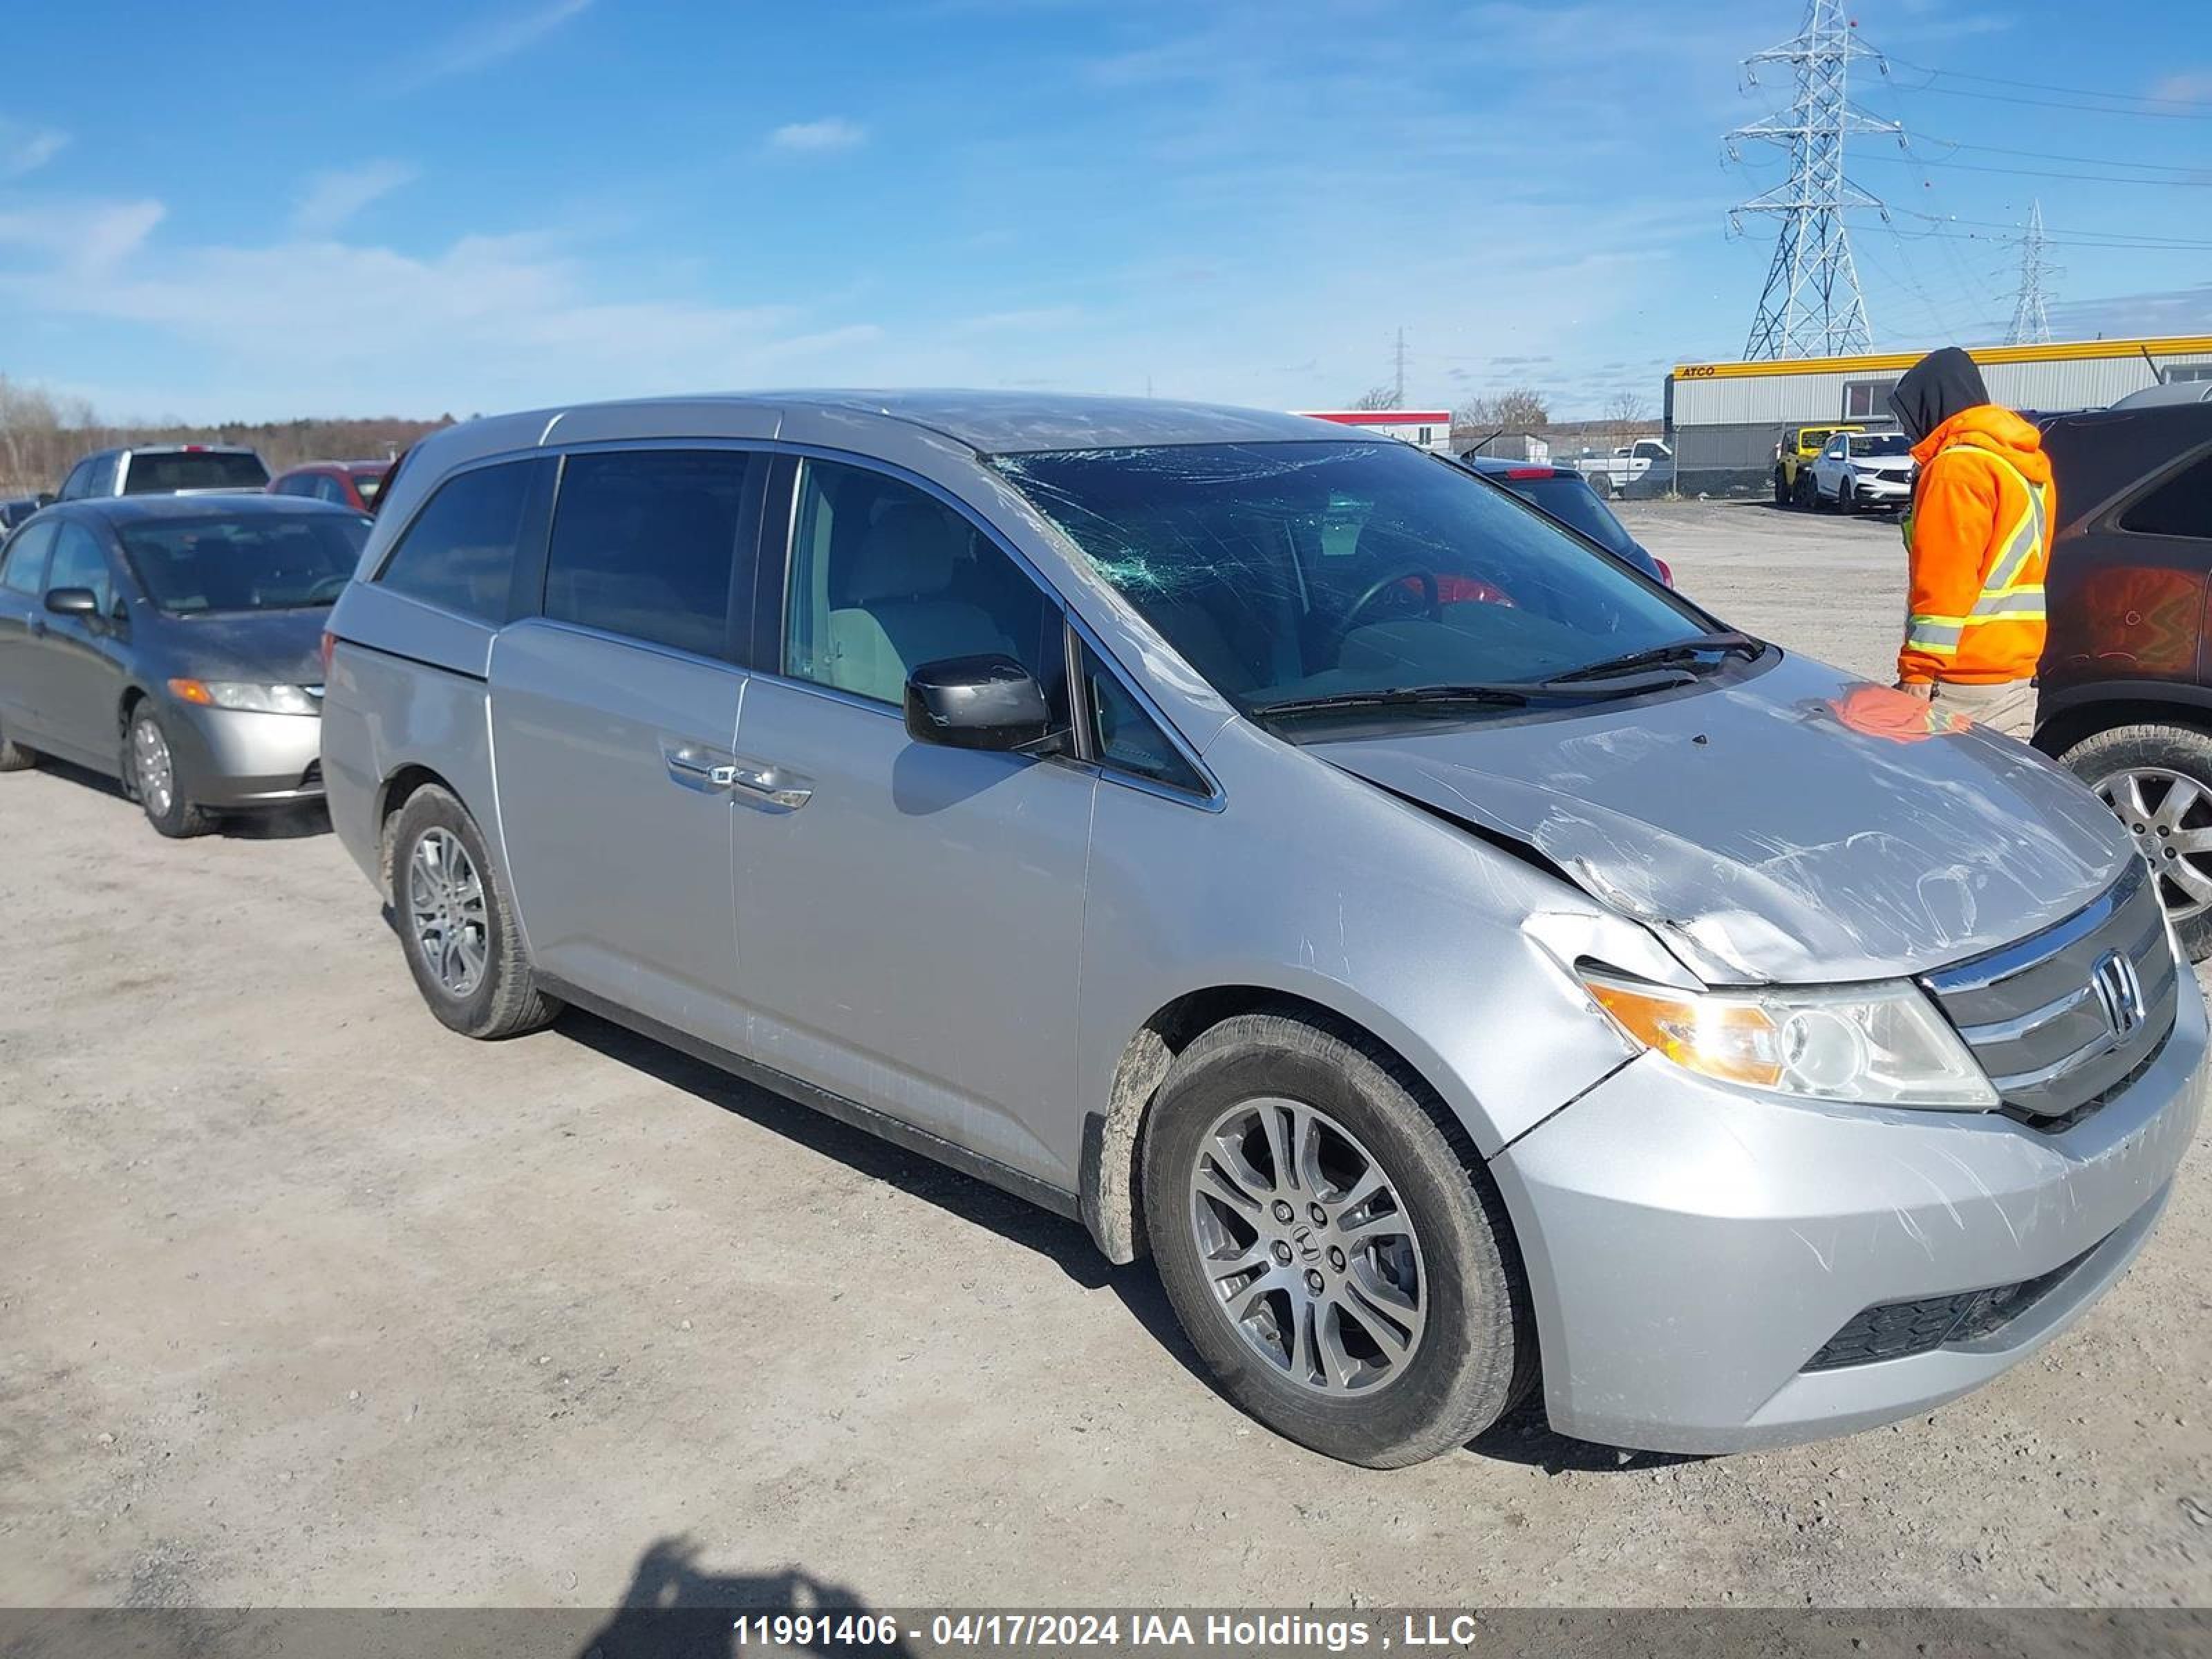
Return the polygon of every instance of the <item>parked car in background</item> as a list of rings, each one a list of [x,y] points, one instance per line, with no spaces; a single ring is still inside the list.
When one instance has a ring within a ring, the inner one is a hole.
[[[2212,957],[2212,659],[2206,652],[2206,609],[2212,594],[2212,403],[2153,404],[2053,418],[2044,426],[2044,445],[2053,465],[2060,514],[2046,579],[2047,641],[2039,672],[2038,747],[2059,757],[2113,807],[2157,873],[2160,893],[2192,958]]]
[[[1556,1430],[1613,1443],[1707,1452],[1817,1437],[1912,1414],[1989,1380],[2063,1330],[2117,1279],[2151,1235],[2199,1120],[2207,1031],[2127,831],[2064,771],[1967,721],[1931,727],[1926,704],[1742,635],[1475,477],[1402,444],[1285,416],[1160,402],[1010,393],[822,393],[591,405],[468,422],[424,439],[395,481],[331,627],[323,753],[336,834],[391,907],[406,964],[434,1018],[479,1039],[519,1035],[575,1003],[1083,1221],[1112,1261],[1150,1250],[1190,1342],[1228,1395],[1278,1432],[1354,1462],[1396,1466],[1465,1443],[1541,1379]],[[1016,1310],[964,1316],[979,1350],[1034,1335]],[[1512,605],[1446,599],[1479,583]]]
[[[1588,480],[1594,489],[1607,496],[1618,496],[1641,482],[1656,468],[1662,478],[1671,471],[1673,451],[1662,440],[1646,438],[1614,448],[1607,455],[1585,454],[1568,463]]]
[[[48,502],[36,495],[9,498],[0,498],[0,532],[12,529],[27,520]]]
[[[391,460],[342,462],[331,461],[307,463],[283,472],[268,485],[268,493],[318,499],[373,514],[377,496],[394,464]]]
[[[2166,382],[2136,391],[2118,399],[2110,406],[2113,409],[2131,409],[2182,404],[2212,403],[2212,378]]]
[[[1831,507],[1845,514],[1868,508],[1902,507],[1910,501],[1916,468],[1909,441],[1900,433],[1853,432],[1835,433],[1806,470],[1814,508]]]
[[[204,832],[223,813],[286,805],[319,797],[320,631],[362,548],[369,520],[359,513],[315,502],[258,496],[140,497],[62,504],[44,511],[15,532],[0,555],[0,771],[23,770],[44,753],[120,779],[159,833],[174,837]]]
[[[1865,428],[1855,424],[1825,423],[1786,428],[1779,436],[1775,447],[1773,471],[1773,499],[1776,505],[1806,507],[1811,506],[1809,473],[1811,465],[1838,432],[1859,432]]]
[[[264,490],[269,482],[269,471],[256,451],[246,447],[179,444],[111,448],[88,454],[70,470],[57,495],[60,501],[149,494],[183,494]]]
[[[1461,464],[1503,487],[1670,588],[1674,585],[1671,569],[1636,541],[1583,474],[1568,467],[1502,459],[1472,452],[1460,458]]]

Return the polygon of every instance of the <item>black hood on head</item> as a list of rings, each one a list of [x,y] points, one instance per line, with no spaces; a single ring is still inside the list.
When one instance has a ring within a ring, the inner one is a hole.
[[[1890,396],[1889,404],[1910,443],[1917,444],[1944,422],[1966,409],[1989,404],[1990,398],[1978,368],[1966,351],[1954,346],[1932,351],[1905,374]]]

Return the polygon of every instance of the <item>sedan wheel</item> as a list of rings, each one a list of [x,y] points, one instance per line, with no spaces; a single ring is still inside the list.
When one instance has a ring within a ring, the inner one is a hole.
[[[483,883],[459,839],[448,830],[433,827],[418,839],[409,863],[407,880],[408,916],[416,943],[443,989],[456,1000],[471,996],[483,979],[488,958],[488,928]]]
[[[1207,1132],[1189,1180],[1189,1217],[1197,1250],[1224,1314],[1241,1340],[1285,1380],[1328,1396],[1384,1389],[1401,1376],[1420,1348],[1426,1322],[1426,1288],[1419,1241],[1382,1165],[1351,1132],[1322,1111],[1289,1099],[1267,1098],[1239,1104],[1221,1115]]]
[[[125,741],[122,769],[129,793],[136,797],[152,827],[166,838],[184,838],[204,834],[214,826],[215,817],[185,797],[172,748],[161,720],[149,704],[141,704],[133,716]]]

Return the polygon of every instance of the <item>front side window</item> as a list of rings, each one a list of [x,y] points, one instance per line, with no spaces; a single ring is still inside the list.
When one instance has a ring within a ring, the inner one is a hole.
[[[784,663],[786,674],[892,705],[902,703],[908,675],[927,663],[977,654],[1010,655],[1036,674],[1056,704],[1065,686],[1058,611],[1029,575],[962,515],[916,487],[866,469],[810,459],[802,467],[791,553]]]
[[[2154,535],[2212,541],[2212,455],[2206,455],[2172,477],[2124,511],[2120,526],[2125,531]]]
[[[441,486],[413,520],[376,580],[393,591],[471,618],[496,624],[507,618],[514,562],[541,460],[534,459],[483,466],[455,475]]]
[[[1200,794],[1207,793],[1206,784],[1115,673],[1085,644],[1081,650],[1093,744],[1099,761],[1109,768]]]
[[[365,516],[317,514],[260,513],[137,520],[119,529],[119,540],[146,595],[160,610],[171,614],[270,611],[330,605],[341,595],[358,562],[370,525]]]
[[[96,537],[82,524],[65,521],[58,532],[51,567],[45,584],[47,591],[64,588],[89,589],[95,596],[99,614],[106,615],[112,603],[112,582],[106,557]]]
[[[1705,619],[1644,585],[1540,514],[1452,465],[1399,445],[1367,442],[1272,442],[1009,455],[996,464],[1127,600],[1231,702],[1248,713],[1308,700],[1436,687],[1518,685],[1701,635]]]
[[[0,562],[0,586],[20,594],[40,596],[45,592],[44,570],[57,528],[57,521],[50,520],[32,525],[18,532],[8,545],[4,562]]]
[[[741,508],[753,459],[737,451],[624,451],[571,455],[564,465],[549,549],[544,616],[704,655],[723,655],[728,647],[732,590],[736,576]]]

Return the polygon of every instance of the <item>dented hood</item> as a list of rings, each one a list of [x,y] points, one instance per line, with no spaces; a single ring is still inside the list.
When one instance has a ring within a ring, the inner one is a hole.
[[[1483,722],[1310,745],[1310,752],[1389,790],[1534,850],[1596,898],[1654,928],[1707,982],[1820,982],[1887,977],[1924,971],[2018,939],[2075,911],[2106,888],[2135,854],[2128,835],[2095,796],[2045,759],[1951,714],[1806,659],[1789,659],[1769,669],[1668,696],[1552,719]]]

